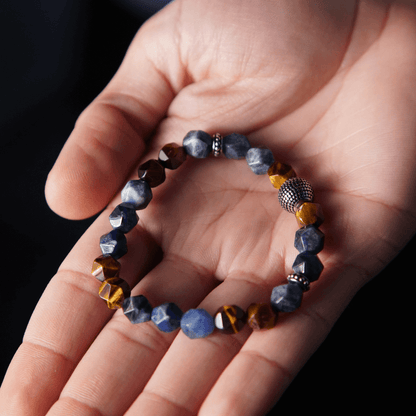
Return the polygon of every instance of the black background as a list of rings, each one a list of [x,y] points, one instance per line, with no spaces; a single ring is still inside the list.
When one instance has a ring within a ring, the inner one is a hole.
[[[0,158],[2,202],[1,207],[1,232],[0,301],[1,313],[0,342],[2,378],[20,342],[31,314],[44,289],[66,255],[94,218],[82,221],[71,221],[60,218],[49,209],[44,198],[44,186],[47,175],[72,129],[78,115],[106,85],[118,67],[131,40],[142,22],[151,14],[146,8],[135,14],[129,9],[109,0],[77,1],[2,1],[0,8],[1,59],[0,70]],[[309,361],[273,410],[295,414],[314,411],[329,415],[340,410],[347,411],[373,412],[391,410],[398,414],[406,414],[412,401],[414,358],[413,290],[415,286],[414,253],[416,242],[414,238],[399,256],[378,276],[358,293],[337,323],[325,342]]]

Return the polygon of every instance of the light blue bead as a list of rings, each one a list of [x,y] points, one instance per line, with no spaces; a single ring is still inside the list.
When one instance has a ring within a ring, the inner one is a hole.
[[[121,192],[121,198],[124,203],[131,204],[135,210],[138,210],[146,208],[152,198],[152,193],[151,189],[149,185],[146,181],[142,180],[129,180]]]
[[[237,133],[233,133],[228,135],[223,138],[222,145],[222,151],[225,156],[230,159],[241,159],[245,157],[247,153],[251,146],[246,136]]]
[[[303,275],[311,282],[317,281],[323,269],[323,264],[316,255],[306,251],[302,253],[298,254],[292,266],[295,273]]]
[[[181,328],[185,334],[191,339],[202,338],[206,337],[212,333],[215,330],[214,319],[206,310],[198,308],[200,309],[191,309],[186,312],[182,317],[181,322]]]
[[[297,250],[301,253],[307,251],[312,254],[316,254],[320,252],[323,248],[324,244],[324,234],[318,229],[314,225],[309,225],[296,231],[294,245]]]
[[[210,153],[212,149],[212,143],[213,139],[209,134],[203,131],[199,130],[194,130],[187,133],[183,140],[183,146],[187,154],[193,157],[198,158],[206,158]]]
[[[124,233],[127,233],[137,225],[139,219],[133,206],[133,205],[126,203],[121,203],[112,212],[109,217],[110,224],[112,225],[113,229],[117,229]]]
[[[249,166],[255,174],[260,175],[266,174],[271,165],[274,163],[274,158],[272,153],[270,149],[264,148],[251,148],[247,151],[246,158],[247,162]]]
[[[271,298],[271,306],[275,313],[282,312],[292,312],[300,307],[302,301],[303,295],[303,290],[301,286],[297,283],[291,282],[291,283],[275,287],[272,291]]]
[[[127,253],[127,241],[125,235],[119,230],[116,229],[100,237],[100,247],[103,255],[111,255],[114,259],[118,259],[123,256]]]
[[[177,305],[173,303],[165,303],[156,307],[152,310],[151,319],[154,324],[163,332],[169,333],[179,328],[180,327],[180,323],[183,313]]]
[[[151,319],[152,307],[145,296],[140,295],[136,296],[130,297],[124,300],[123,305],[123,311],[125,315],[130,321],[131,323],[135,324],[147,322]]]

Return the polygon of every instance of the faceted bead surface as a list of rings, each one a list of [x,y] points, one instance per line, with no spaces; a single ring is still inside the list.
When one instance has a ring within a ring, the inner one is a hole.
[[[278,192],[278,199],[283,209],[284,209],[291,213],[295,213],[300,203],[307,202],[312,202],[314,197],[314,193],[312,187],[308,181],[302,178],[297,177],[293,177],[285,181],[281,186]]]
[[[98,280],[102,282],[106,279],[119,276],[121,266],[119,262],[109,255],[103,255],[96,258],[93,263],[91,272]]]
[[[211,152],[212,148],[212,137],[207,133],[201,130],[192,130],[186,134],[183,140],[183,146],[187,154],[193,157],[198,158],[204,158],[208,157]]]
[[[139,219],[133,206],[133,205],[126,203],[121,203],[112,212],[109,217],[110,224],[112,225],[113,229],[117,229],[123,233],[128,233],[133,228],[137,225]]]
[[[323,223],[324,217],[321,206],[319,204],[310,202],[303,202],[295,213],[295,214],[299,227],[303,227],[309,225],[314,225],[317,227]]]
[[[146,297],[142,295],[138,295],[140,296],[135,296],[126,298],[123,303],[123,311],[125,316],[129,319],[131,323],[136,324],[145,322],[150,321],[151,317],[152,307]]]
[[[152,198],[152,193],[151,189],[149,185],[146,181],[142,180],[129,180],[121,192],[121,198],[124,203],[128,203],[132,205],[136,211],[138,210],[146,208]]]
[[[291,166],[275,161],[270,167],[267,172],[270,180],[273,185],[276,189],[280,189],[281,185],[287,180],[291,178],[297,176]]]
[[[197,309],[191,309],[184,313],[181,319],[180,326],[185,335],[192,339],[208,337],[206,336],[210,335],[214,331],[215,327],[213,317],[204,309],[199,308]]]
[[[163,183],[166,178],[165,169],[158,160],[151,159],[140,165],[138,169],[138,173],[139,179],[146,181],[150,186],[152,188],[156,187]]]
[[[316,255],[308,252],[304,252],[299,254],[298,254],[292,266],[295,273],[304,275],[308,278],[310,282],[317,281],[323,269],[323,265],[319,259]]]
[[[99,289],[99,296],[107,302],[107,306],[111,309],[121,308],[123,304],[124,300],[130,296],[130,288],[126,281],[117,277],[113,277],[105,280],[101,285]]]
[[[120,231],[116,229],[104,235],[100,239],[100,247],[103,255],[111,255],[115,259],[119,259],[127,253],[127,241],[125,235]]]
[[[165,303],[156,307],[152,310],[151,317],[152,322],[163,332],[169,333],[179,328],[180,327],[180,323],[183,313],[177,305],[173,303]]]
[[[241,159],[246,157],[247,153],[251,146],[246,136],[237,133],[233,133],[228,135],[223,138],[222,149],[223,153],[227,158],[232,159]]]
[[[269,304],[265,303],[253,303],[248,307],[247,312],[247,322],[249,326],[253,329],[270,329],[274,327],[276,320],[276,315]]]
[[[225,333],[238,333],[244,326],[247,320],[247,316],[244,310],[239,307],[235,305],[223,305],[216,313],[214,319],[215,326],[220,330]]]
[[[159,162],[166,168],[172,170],[176,169],[184,163],[187,155],[184,148],[175,143],[170,143],[163,146],[159,153]]]
[[[306,251],[313,254],[317,254],[323,249],[324,243],[324,234],[317,228],[313,225],[310,225],[303,227],[296,231],[294,245],[297,250],[301,253]]]
[[[271,306],[275,313],[282,312],[291,312],[295,310],[300,307],[302,301],[303,295],[303,289],[298,283],[290,282],[290,283],[273,288],[271,296]]]
[[[274,158],[272,153],[269,149],[265,148],[251,148],[247,151],[246,158],[247,162],[249,166],[254,173],[258,175],[266,174],[271,165],[274,163]]]

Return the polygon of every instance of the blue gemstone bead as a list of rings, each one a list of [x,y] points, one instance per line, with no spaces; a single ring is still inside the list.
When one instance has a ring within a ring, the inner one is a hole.
[[[202,338],[206,337],[212,333],[215,330],[214,319],[206,310],[198,308],[200,309],[191,309],[186,312],[182,317],[181,322],[181,328],[185,334],[191,339]]]
[[[100,237],[100,247],[103,255],[111,255],[114,259],[118,259],[123,256],[127,253],[127,241],[125,235],[120,231],[116,229]]]
[[[123,189],[121,193],[121,198],[124,203],[128,203],[132,205],[136,211],[138,210],[146,208],[152,198],[152,192],[150,186],[146,181],[142,180],[130,180]]]
[[[303,227],[296,231],[294,245],[297,250],[301,253],[307,251],[313,254],[317,254],[323,249],[324,243],[324,234],[318,229],[313,225],[307,225],[309,226]]]
[[[123,309],[124,313],[131,323],[135,324],[147,322],[151,320],[152,307],[146,297],[142,295],[131,297],[124,300],[123,305]]]
[[[113,229],[117,229],[124,233],[128,233],[133,228],[137,225],[139,219],[133,206],[133,205],[126,203],[121,203],[112,212],[109,217],[110,224],[112,225]]]
[[[183,140],[183,146],[187,154],[193,157],[198,158],[206,158],[210,153],[212,149],[212,137],[207,133],[203,131],[199,130],[194,130],[187,133]]]
[[[240,159],[245,158],[247,153],[251,146],[246,136],[237,133],[233,133],[224,137],[223,136],[222,145],[222,151],[224,155],[228,158],[233,159]]]
[[[283,285],[275,287],[272,291],[271,298],[271,307],[276,313],[281,312],[291,312],[295,310],[300,307],[303,296],[303,289],[298,283],[290,282],[290,283]]]
[[[304,275],[310,282],[317,281],[323,269],[323,265],[319,259],[316,255],[308,252],[304,252],[299,254],[298,254],[292,266],[295,273]]]
[[[156,307],[152,310],[151,317],[152,322],[157,326],[159,330],[168,333],[174,331],[180,327],[180,323],[183,313],[177,305],[173,303],[165,303]]]
[[[247,162],[249,166],[255,174],[259,175],[266,174],[271,165],[274,163],[274,158],[272,153],[269,149],[265,148],[251,148],[247,151],[246,158]]]

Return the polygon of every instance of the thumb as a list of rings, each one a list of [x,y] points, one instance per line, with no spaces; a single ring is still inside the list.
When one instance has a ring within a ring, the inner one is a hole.
[[[119,69],[111,81],[98,97],[85,109],[78,119],[72,132],[48,176],[45,188],[46,200],[52,210],[65,218],[74,219],[87,218],[103,209],[123,184],[137,161],[144,151],[146,138],[163,117],[175,95],[181,88],[181,66],[175,60],[178,54],[174,54],[175,47],[169,35],[173,21],[169,6],[143,25],[134,39]]]

